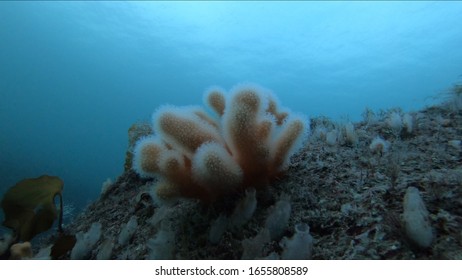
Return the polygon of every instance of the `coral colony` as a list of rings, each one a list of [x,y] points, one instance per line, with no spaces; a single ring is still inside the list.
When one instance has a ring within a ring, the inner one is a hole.
[[[133,167],[141,176],[148,177],[161,176],[156,188],[156,193],[161,198],[183,197],[196,198],[205,201],[211,201],[228,194],[252,188],[258,189],[265,186],[287,169],[290,157],[300,148],[307,135],[308,127],[306,117],[292,113],[287,110],[281,110],[275,96],[263,88],[251,85],[240,85],[233,88],[228,95],[220,88],[212,88],[205,93],[204,100],[207,106],[214,112],[215,117],[200,107],[188,106],[184,107],[162,106],[153,115],[153,128],[155,134],[140,140],[135,147]]]

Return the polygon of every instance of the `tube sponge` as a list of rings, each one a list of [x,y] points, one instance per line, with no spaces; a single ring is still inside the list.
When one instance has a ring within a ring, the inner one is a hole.
[[[178,196],[196,198],[209,201],[230,193],[247,189],[264,187],[287,169],[290,157],[300,148],[306,136],[309,126],[304,116],[291,114],[288,110],[280,111],[277,98],[266,90],[254,85],[239,85],[231,90],[228,96],[221,88],[212,88],[205,93],[204,102],[217,116],[212,116],[199,107],[189,106],[184,107],[162,106],[153,115],[153,127],[156,134],[139,141],[134,151],[134,168],[140,176],[151,177],[157,175],[162,176],[156,194],[165,198]]]
[[[291,204],[287,195],[283,195],[280,199],[275,205],[271,207],[267,218],[265,222],[265,228],[268,229],[271,239],[271,240],[275,240],[281,237],[289,222],[290,216],[292,209]]]
[[[284,238],[281,242],[281,246],[284,248],[280,259],[287,260],[306,260],[311,259],[312,253],[313,242],[313,238],[309,232],[310,228],[307,224],[303,223],[295,225],[295,234],[290,239]]]
[[[75,235],[77,240],[71,252],[71,259],[74,260],[85,259],[91,252],[93,248],[99,240],[101,236],[102,232],[102,225],[98,222],[94,222],[91,226],[87,233],[79,232]]]

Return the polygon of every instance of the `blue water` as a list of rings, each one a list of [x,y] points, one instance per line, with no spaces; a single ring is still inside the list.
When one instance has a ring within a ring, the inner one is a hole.
[[[462,2],[393,2],[386,2],[172,2],[0,2],[0,194],[21,179],[47,174],[60,176],[65,182],[65,201],[81,207],[99,196],[102,182],[108,177],[114,180],[123,170],[128,128],[133,122],[149,119],[154,108],[166,103],[178,105],[201,104],[203,91],[211,85],[218,85],[228,89],[237,83],[249,81],[273,90],[285,106],[311,116],[325,115],[336,120],[347,118],[356,121],[367,106],[374,110],[400,107],[406,110],[417,110],[435,102],[434,97],[460,80],[462,72]]]

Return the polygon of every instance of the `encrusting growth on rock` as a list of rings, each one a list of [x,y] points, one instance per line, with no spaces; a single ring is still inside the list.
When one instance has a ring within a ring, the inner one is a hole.
[[[152,177],[159,175],[160,179],[156,189],[157,195],[162,198],[179,197],[196,198],[205,201],[211,201],[228,194],[250,188],[260,188],[265,186],[287,169],[290,157],[300,148],[309,128],[305,116],[295,115],[286,110],[280,112],[275,97],[263,89],[255,86],[246,85],[233,88],[228,96],[220,88],[213,88],[206,92],[204,100],[207,105],[217,116],[212,116],[200,107],[188,106],[182,107],[162,106],[153,114],[153,128],[155,135],[145,137],[138,142],[134,150],[134,170],[143,177]]]

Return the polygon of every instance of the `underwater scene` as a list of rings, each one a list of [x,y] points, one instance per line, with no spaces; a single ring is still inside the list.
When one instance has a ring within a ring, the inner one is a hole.
[[[462,2],[426,1],[397,2],[239,1],[139,1],[94,2],[90,1],[1,1],[0,6],[0,210],[0,259],[103,260],[329,260],[462,259],[462,27]]]

